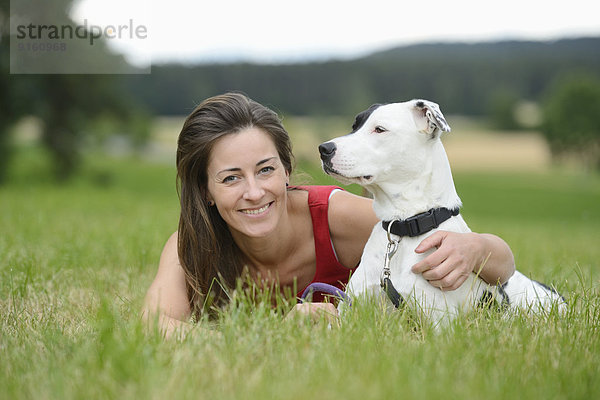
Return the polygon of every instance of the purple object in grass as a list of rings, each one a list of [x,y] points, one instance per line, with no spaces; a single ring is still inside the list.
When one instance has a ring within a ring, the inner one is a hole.
[[[315,282],[308,285],[301,295],[301,299],[305,299],[310,293],[315,292],[321,292],[327,294],[332,295],[341,299],[342,300],[347,302],[350,307],[351,305],[351,300],[349,296],[345,292],[338,288],[332,285],[318,282]]]

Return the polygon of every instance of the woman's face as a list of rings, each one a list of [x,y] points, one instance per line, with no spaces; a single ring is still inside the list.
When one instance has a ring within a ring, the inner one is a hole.
[[[213,147],[209,160],[207,172],[209,200],[214,202],[221,216],[229,226],[232,234],[236,231],[249,237],[264,237],[275,230],[286,207],[286,185],[288,175],[280,159],[276,148],[270,136],[261,129],[253,127],[220,138]]]

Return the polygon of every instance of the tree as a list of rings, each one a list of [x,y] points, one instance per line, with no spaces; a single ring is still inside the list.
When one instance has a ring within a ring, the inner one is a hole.
[[[111,118],[115,125],[136,138],[144,135],[150,127],[137,124],[138,114],[142,112],[140,108],[130,100],[119,85],[118,75],[51,75],[38,77],[36,85],[36,100],[32,100],[32,114],[38,116],[43,123],[42,140],[44,145],[50,150],[54,160],[55,175],[60,181],[69,178],[77,169],[80,159],[80,150],[82,146],[84,137],[95,124],[99,118]],[[140,128],[146,132],[137,132]]]
[[[543,113],[543,133],[550,146],[551,151],[554,157],[559,157],[571,153],[579,155],[586,166],[600,170],[600,79],[586,75],[580,75],[561,79],[551,89],[544,106]]]
[[[492,124],[496,129],[509,130],[515,130],[520,128],[519,124],[515,117],[515,112],[519,99],[517,95],[510,91],[501,89],[492,93],[489,108],[489,118]]]
[[[10,66],[9,19],[10,5],[8,0],[0,0],[0,183],[5,178],[9,156],[11,151],[9,133],[11,126],[23,116],[30,115],[38,117],[42,123],[42,141],[53,157],[56,177],[61,180],[66,179],[76,171],[84,135],[98,118],[112,119],[123,131],[134,135],[134,141],[148,133],[148,121],[141,116],[145,115],[142,107],[126,92],[121,75],[52,74],[9,74]],[[36,2],[34,9],[59,24],[70,22],[67,12],[73,0],[57,0],[50,2]],[[110,53],[103,42],[99,41],[95,46],[93,53],[86,54],[85,61],[91,64],[111,63],[125,65],[123,57]],[[81,54],[77,52],[72,53],[76,56]]]
[[[9,0],[0,0],[0,94],[0,182],[4,181],[10,154],[10,148],[9,127],[15,122],[18,113],[15,109],[15,103],[11,101],[13,88],[8,79],[9,61],[9,46],[6,38],[9,31]]]

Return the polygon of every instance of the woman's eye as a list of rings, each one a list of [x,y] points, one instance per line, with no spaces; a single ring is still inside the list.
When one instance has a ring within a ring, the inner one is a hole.
[[[224,183],[229,183],[234,181],[238,178],[236,176],[232,175],[226,177],[221,181]]]
[[[274,171],[274,167],[270,166],[266,167],[265,167],[260,170],[260,173],[264,174],[266,173],[270,173],[268,172]]]
[[[387,131],[386,129],[380,126],[377,126],[374,128],[374,132],[377,133],[382,133]]]

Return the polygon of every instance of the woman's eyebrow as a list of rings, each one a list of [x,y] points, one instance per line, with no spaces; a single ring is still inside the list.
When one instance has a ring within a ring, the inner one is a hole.
[[[237,167],[234,167],[230,168],[224,169],[220,171],[218,171],[216,175],[218,175],[225,172],[234,172],[241,171],[241,168]]]
[[[236,172],[241,171],[241,168],[239,167],[232,167],[230,168],[224,169],[216,173],[218,174],[215,175],[218,175],[225,172]],[[257,162],[256,166],[259,166],[277,158],[277,157],[273,156],[275,157],[270,157],[265,159],[258,162]]]
[[[256,165],[256,166],[260,166],[260,165],[268,162],[274,159],[276,159],[276,157],[272,157],[259,161]]]

